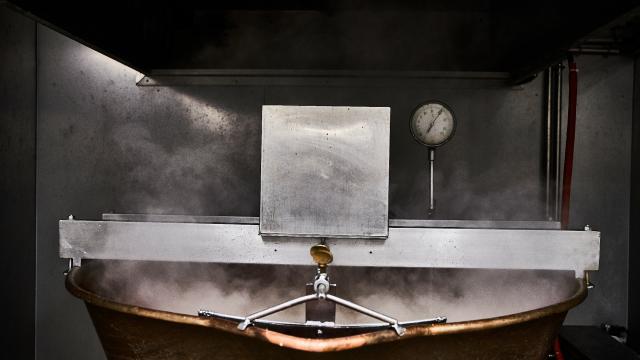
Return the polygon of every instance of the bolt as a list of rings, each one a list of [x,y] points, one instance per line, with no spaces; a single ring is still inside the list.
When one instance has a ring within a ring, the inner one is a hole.
[[[590,225],[588,224],[584,226],[584,230],[587,231],[591,231],[592,229]]]
[[[67,276],[73,267],[73,259],[70,258],[68,261],[68,266],[66,270],[63,273],[64,276]]]
[[[585,271],[584,276],[584,278],[587,289],[591,289],[595,288],[595,284],[593,284],[590,280],[590,273],[587,271]]]
[[[68,220],[74,220],[74,216],[73,215],[69,215],[68,218]]]

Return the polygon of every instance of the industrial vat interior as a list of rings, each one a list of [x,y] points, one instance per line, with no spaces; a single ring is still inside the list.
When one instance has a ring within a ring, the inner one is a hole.
[[[448,323],[490,319],[539,309],[568,300],[580,289],[579,282],[571,271],[496,270],[478,269],[339,267],[331,269],[331,279],[339,285],[336,292],[339,296],[392,316],[403,322],[446,316]],[[83,265],[75,279],[78,287],[106,300],[121,304],[187,315],[196,317],[199,309],[206,309],[240,319],[245,315],[304,294],[305,274],[313,275],[313,267],[291,266],[153,262],[129,261],[105,261],[95,260]],[[355,325],[380,324],[376,320],[348,309],[337,307],[335,323],[341,325]],[[264,318],[273,322],[305,324],[305,306],[301,305]],[[300,326],[271,326],[267,323],[259,326],[296,336],[307,337],[312,333]],[[316,337],[336,337],[368,332],[373,330],[344,327]]]
[[[420,320],[446,314],[449,323],[503,316],[536,309],[559,303],[573,295],[578,289],[578,281],[570,271],[495,270],[479,269],[449,269],[427,268],[423,269],[338,267],[331,269],[331,280],[338,284],[337,292],[340,296],[396,317],[402,321]],[[100,261],[88,265],[92,270],[79,281],[82,287],[107,299],[125,304],[196,316],[198,310],[205,308],[229,315],[242,316],[303,294],[306,281],[315,273],[313,267],[250,265],[117,261]],[[338,306],[336,323],[370,323],[376,320]],[[273,315],[266,319],[294,322],[304,322],[304,306],[298,306]]]

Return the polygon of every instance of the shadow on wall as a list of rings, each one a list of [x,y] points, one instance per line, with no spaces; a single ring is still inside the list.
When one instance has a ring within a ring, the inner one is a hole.
[[[259,163],[254,160],[259,157],[260,123],[256,116],[239,109],[230,110],[190,95],[188,89],[161,88],[138,88],[143,94],[141,100],[149,110],[143,118],[120,124],[112,130],[114,144],[120,164],[127,172],[127,186],[122,198],[123,208],[135,212],[162,214],[258,215],[257,203],[259,188]]]
[[[260,117],[253,90],[176,87],[138,87],[135,83],[137,72],[91,49],[74,44],[66,47],[63,80],[83,88],[82,94],[70,95],[65,85],[50,84],[54,87],[63,87],[51,101],[60,112],[57,116],[65,122],[60,124],[65,148],[86,148],[82,142],[99,136],[100,146],[93,145],[95,158],[89,160],[97,168],[93,171],[109,176],[108,185],[117,196],[113,201],[116,211],[136,213],[214,215],[258,215],[259,167],[260,127]],[[78,116],[68,116],[69,109],[74,109]]]

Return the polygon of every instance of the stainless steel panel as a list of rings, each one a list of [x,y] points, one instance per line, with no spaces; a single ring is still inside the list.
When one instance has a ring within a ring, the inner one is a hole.
[[[463,229],[390,228],[388,240],[382,241],[373,239],[327,240],[334,255],[332,266],[440,267],[451,268],[547,269],[560,270],[574,270],[581,278],[583,270],[598,270],[600,233],[595,231]],[[72,258],[77,265],[82,259],[106,259],[271,264],[312,265],[308,249],[319,240],[312,238],[261,238],[257,225],[219,224],[155,223],[60,220],[60,241],[59,254],[61,258]]]
[[[388,233],[389,145],[390,125],[390,108],[380,107],[279,106],[263,106],[262,136],[260,233],[264,235],[277,236],[313,236],[346,238],[357,237],[386,237]]]

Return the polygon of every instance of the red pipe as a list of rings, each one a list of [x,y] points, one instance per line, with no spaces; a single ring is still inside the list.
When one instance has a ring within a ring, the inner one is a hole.
[[[554,342],[553,348],[553,352],[556,360],[564,360],[564,357],[561,350],[559,338],[556,338]]]
[[[569,57],[569,97],[565,154],[563,176],[562,194],[561,225],[562,229],[567,229],[569,222],[570,199],[574,151],[576,120],[577,98],[577,92],[578,70],[573,57]]]

